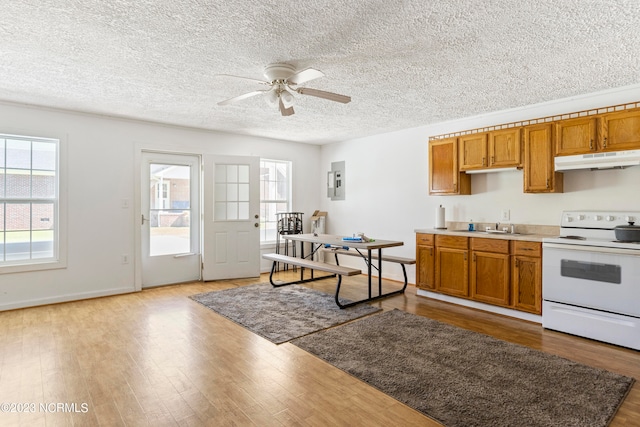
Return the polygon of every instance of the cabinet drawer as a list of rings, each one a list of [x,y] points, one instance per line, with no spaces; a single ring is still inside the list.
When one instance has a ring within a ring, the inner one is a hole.
[[[541,257],[542,244],[538,242],[524,241],[512,240],[513,246],[513,254],[516,255],[536,257]]]
[[[468,249],[468,237],[457,236],[441,235],[436,235],[435,238],[436,246],[449,248],[456,249],[461,249],[465,250]]]
[[[432,234],[417,233],[416,236],[416,245],[422,245],[433,246],[434,244],[434,235]]]
[[[479,251],[496,253],[507,254],[509,253],[509,240],[497,239],[483,238],[479,238],[471,237],[470,240],[470,248],[475,251]]]

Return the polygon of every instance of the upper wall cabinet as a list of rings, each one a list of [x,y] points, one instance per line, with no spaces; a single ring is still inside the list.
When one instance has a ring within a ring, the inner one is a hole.
[[[583,154],[588,153],[597,149],[597,139],[596,128],[597,119],[594,117],[580,118],[564,120],[556,123],[555,128],[556,147],[555,152],[556,157],[557,156]]]
[[[520,128],[508,129],[477,134],[465,135],[458,138],[459,149],[460,169],[462,171],[474,170],[491,168],[514,167],[521,166],[521,147]]]
[[[429,194],[436,195],[440,195],[471,194],[471,189],[470,176],[459,171],[458,164],[458,142],[457,138],[448,138],[446,139],[429,141]]]
[[[640,149],[640,110],[634,110],[630,111],[624,111],[606,114],[602,115],[600,120],[601,128],[600,149],[603,151],[614,151],[621,150]]]
[[[489,163],[489,167],[517,167],[522,166],[521,155],[522,150],[521,141],[521,128],[511,128],[502,130],[489,132],[488,139]]]
[[[488,166],[487,153],[487,133],[481,133],[479,134],[466,135],[458,138],[459,152],[459,158],[460,162],[459,169],[462,171],[486,168]]]
[[[523,168],[524,180],[524,193],[559,193],[563,192],[563,175],[554,171],[553,150],[553,137],[552,124],[541,124],[528,126],[524,128],[524,163]]]

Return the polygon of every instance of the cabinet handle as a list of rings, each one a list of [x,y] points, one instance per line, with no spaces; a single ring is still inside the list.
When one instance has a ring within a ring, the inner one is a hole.
[[[590,144],[589,146],[590,150],[593,150],[594,148],[593,141],[594,143],[593,139],[590,140]]]
[[[475,261],[476,263],[476,254],[474,253],[472,258],[474,263]]]
[[[463,256],[464,254],[463,258],[466,262],[467,258],[467,254],[465,251],[464,253]]]
[[[491,163],[494,164],[495,162],[495,157],[493,156],[491,156]]]
[[[515,263],[515,267],[518,268],[519,266],[519,260],[516,259]]]
[[[546,188],[549,189],[550,184],[549,179],[547,179],[546,184]]]
[[[607,137],[604,137],[603,142],[603,148],[606,148],[607,146]]]
[[[430,248],[430,256],[433,256],[433,248]]]
[[[482,166],[486,166],[486,159],[484,156],[482,159]]]

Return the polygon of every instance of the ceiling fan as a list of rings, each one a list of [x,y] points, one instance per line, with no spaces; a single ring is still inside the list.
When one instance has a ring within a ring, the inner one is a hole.
[[[265,94],[268,103],[279,108],[282,116],[289,116],[294,114],[293,104],[294,94],[307,95],[342,103],[350,103],[351,97],[330,92],[299,86],[310,81],[324,76],[324,73],[316,69],[308,68],[300,71],[296,71],[295,67],[289,64],[281,63],[267,65],[264,70],[264,75],[267,80],[260,80],[246,77],[222,74],[217,75],[228,77],[239,78],[255,82],[268,87],[265,89],[255,90],[217,103],[220,105],[226,105],[261,94]]]

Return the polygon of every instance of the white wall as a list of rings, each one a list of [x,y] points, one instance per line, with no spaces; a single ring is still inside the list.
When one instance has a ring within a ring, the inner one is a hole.
[[[323,146],[320,170],[323,175],[320,185],[322,194],[326,193],[326,171],[330,170],[331,162],[346,161],[346,201],[334,201],[322,196],[322,210],[328,211],[327,232],[339,234],[362,232],[373,238],[403,240],[406,245],[392,250],[396,255],[413,257],[415,250],[415,229],[434,227],[436,206],[443,205],[446,209],[446,221],[496,222],[500,217],[500,210],[506,208],[511,210],[511,222],[523,224],[558,225],[562,209],[591,209],[640,210],[640,166],[622,170],[590,171],[573,171],[564,174],[564,194],[526,194],[522,192],[523,180],[521,171],[486,174],[472,176],[472,196],[428,196],[428,140],[431,136],[494,125],[640,101],[640,85],[620,89],[464,119]],[[400,280],[400,269],[390,265],[385,276]],[[415,283],[415,268],[409,268],[410,282]],[[345,260],[345,265],[355,265],[356,260]]]
[[[0,132],[24,135],[62,138],[67,149],[61,154],[67,157],[68,237],[68,267],[63,269],[0,275],[0,310],[134,291],[135,263],[121,264],[120,254],[135,254],[135,228],[138,224],[134,217],[137,201],[134,196],[134,179],[137,172],[134,160],[135,147],[141,145],[147,148],[195,153],[256,156],[293,161],[293,187],[294,209],[305,213],[305,219],[320,205],[319,192],[308,190],[316,188],[320,172],[318,159],[320,151],[318,146],[202,131],[97,116],[8,104],[0,104]],[[123,199],[131,201],[129,208],[122,208]]]

